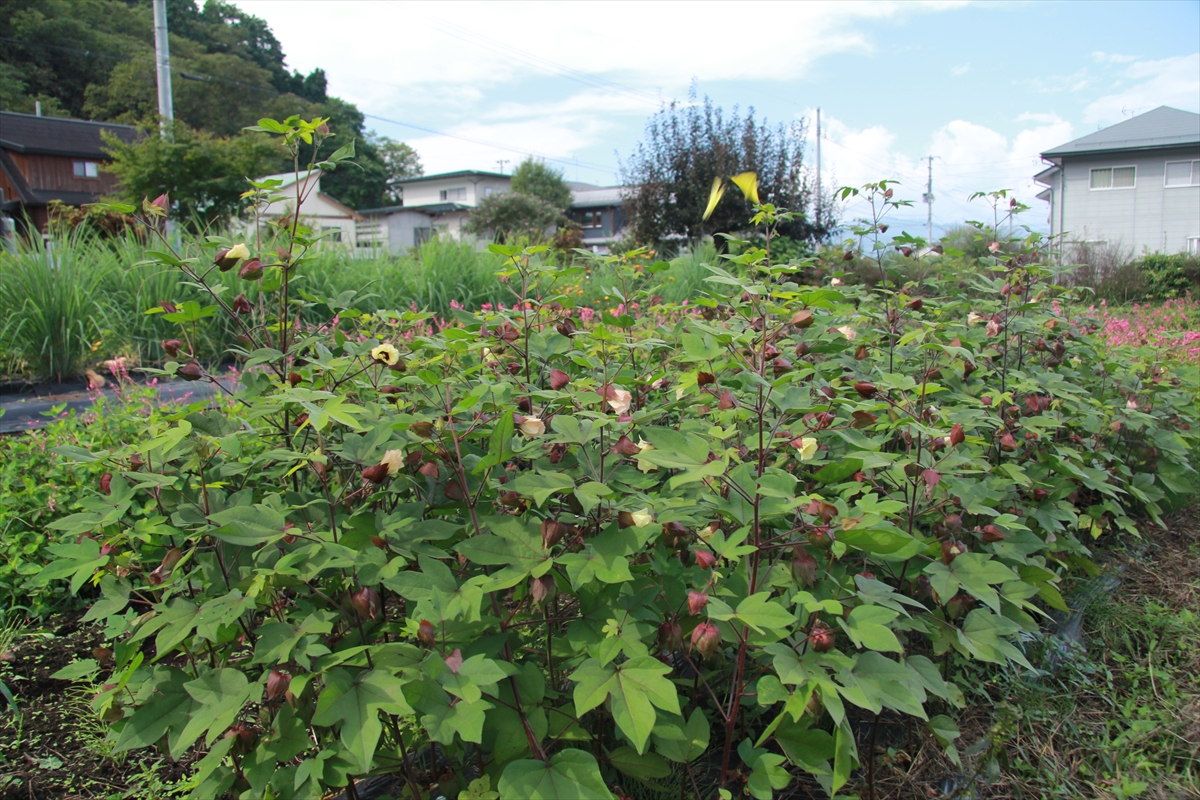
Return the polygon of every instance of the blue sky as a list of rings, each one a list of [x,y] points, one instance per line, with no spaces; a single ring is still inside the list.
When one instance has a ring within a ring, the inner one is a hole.
[[[825,183],[856,184],[885,177],[901,180],[903,195],[919,202],[904,224],[923,224],[924,155],[934,155],[935,227],[984,214],[965,202],[971,191],[1010,188],[1033,207],[1026,222],[1040,228],[1046,215],[1031,180],[1043,150],[1164,104],[1200,113],[1200,2],[912,2],[472,3],[234,0],[272,25],[294,69],[325,68],[332,93],[357,103],[375,130],[416,146],[428,173],[467,169],[509,169],[527,154],[553,159],[569,178],[604,185],[616,183],[618,164],[639,142],[647,119],[664,100],[685,99],[691,83],[725,109],[751,106],[771,121],[809,120],[822,108],[822,160]],[[808,160],[813,163],[815,134],[810,128]]]

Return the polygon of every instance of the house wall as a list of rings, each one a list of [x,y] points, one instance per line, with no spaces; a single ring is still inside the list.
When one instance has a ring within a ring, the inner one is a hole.
[[[1064,162],[1065,178],[1065,203],[1058,175],[1053,179],[1051,229],[1055,234],[1065,230],[1072,241],[1102,241],[1130,248],[1136,256],[1144,251],[1173,253],[1187,250],[1189,238],[1200,236],[1200,186],[1165,187],[1165,166],[1168,161],[1200,159],[1200,148],[1181,148],[1128,155],[1098,154],[1066,158]],[[1091,169],[1127,166],[1136,167],[1135,187],[1120,189],[1090,189]]]
[[[347,246],[352,248],[356,246],[356,220],[341,206],[330,202],[320,192],[319,178],[306,177],[301,181],[304,185],[301,191],[301,195],[307,194],[300,207],[300,216],[305,223],[316,232],[325,233],[332,232],[336,234],[325,240],[325,244]],[[294,184],[280,188],[279,192],[287,194],[292,199],[274,202],[267,206],[262,215],[275,218],[289,216],[293,213],[296,190]],[[317,182],[315,186],[307,185],[313,181]]]
[[[429,205],[444,202],[457,202],[474,206],[486,195],[489,188],[493,193],[510,191],[511,180],[504,178],[483,178],[463,176],[464,177],[414,182],[403,185],[403,201],[405,206]],[[440,191],[461,188],[465,190],[465,198],[457,200],[442,200]]]
[[[97,196],[111,192],[117,184],[117,177],[101,170],[98,178],[76,178],[73,173],[73,162],[77,160],[94,161],[102,166],[108,162],[91,159],[77,159],[69,157],[37,154],[24,154],[9,150],[9,155],[32,189],[38,190],[84,192],[93,194]]]

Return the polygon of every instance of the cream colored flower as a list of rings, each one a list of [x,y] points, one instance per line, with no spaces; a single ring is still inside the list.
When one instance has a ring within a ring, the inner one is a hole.
[[[386,465],[389,475],[393,475],[399,471],[403,466],[405,457],[403,451],[398,449],[387,450],[379,463]]]
[[[629,410],[632,400],[632,394],[628,391],[611,385],[606,392],[606,397],[610,408],[617,414],[624,414]]]
[[[812,460],[815,456],[818,448],[818,443],[817,439],[809,437],[805,437],[801,439],[801,445],[799,449],[799,454],[802,461]]]
[[[1138,402],[1135,398],[1131,398],[1127,401],[1126,408],[1129,410],[1137,410],[1139,406]]]
[[[518,426],[523,435],[530,437],[535,437],[543,435],[546,431],[546,427],[544,423],[540,418],[532,416],[527,416]]]
[[[843,283],[841,279],[835,277],[831,279],[831,285],[836,287],[837,286],[841,286]]]
[[[637,468],[644,473],[657,472],[658,466],[646,460],[639,457],[637,463]],[[639,452],[645,452],[654,449],[653,445],[640,438],[638,444]]]
[[[979,314],[975,312],[969,312],[967,319],[967,325],[975,325],[982,321],[983,317]]]
[[[848,340],[852,341],[856,339],[857,333],[855,329],[849,326],[843,326],[836,329],[838,332],[845,336]]]
[[[239,243],[230,248],[225,254],[225,258],[230,259],[237,259],[237,260],[249,258],[250,253],[247,247],[244,243]]]
[[[986,332],[988,336],[997,336],[1000,332],[1000,325],[995,319],[989,320],[986,326]]]
[[[381,362],[389,366],[393,365],[399,362],[400,358],[400,354],[397,348],[390,344],[385,343],[377,346],[369,352],[373,360]]]
[[[636,527],[643,527],[653,523],[653,516],[647,507],[642,509],[631,514],[631,519]]]

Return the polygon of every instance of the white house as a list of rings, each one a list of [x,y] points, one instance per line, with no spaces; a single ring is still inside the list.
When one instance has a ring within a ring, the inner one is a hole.
[[[359,248],[383,249],[394,254],[417,246],[435,234],[456,239],[464,238],[463,228],[473,208],[486,197],[511,191],[511,176],[492,172],[465,170],[411,178],[400,183],[403,201],[402,205],[360,210],[363,220],[358,223],[357,244]],[[607,252],[607,245],[619,235],[624,219],[621,210],[621,187],[604,188],[582,183],[568,182],[575,198],[566,216],[583,227],[583,245],[598,252]],[[481,246],[487,239],[479,239]]]
[[[1050,203],[1049,223],[1052,235],[1066,232],[1065,241],[1118,245],[1139,254],[1145,251],[1200,254],[1200,115],[1163,106],[1041,153],[1043,160],[1051,165],[1034,178],[1047,188],[1037,196]]]
[[[321,191],[319,172],[304,172],[299,175],[301,203],[299,208],[301,221],[314,231],[326,234],[325,245],[342,245],[354,248],[357,242],[357,225],[364,219],[361,215]],[[264,218],[275,219],[295,214],[297,176],[294,172],[263,176],[260,181],[272,179],[282,181],[281,187],[271,190],[275,193],[286,195],[286,199],[279,200],[268,205],[263,213]]]
[[[509,191],[511,187],[511,176],[489,172],[466,170],[412,178],[399,183],[404,204],[363,210],[359,213],[366,219],[359,226],[359,247],[381,248],[393,253],[400,253],[408,248],[417,246],[435,234],[460,239],[463,235],[463,227],[471,211],[484,197]]]

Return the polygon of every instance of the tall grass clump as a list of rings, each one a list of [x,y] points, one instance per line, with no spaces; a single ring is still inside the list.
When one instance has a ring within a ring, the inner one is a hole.
[[[58,247],[47,247],[39,237],[14,253],[0,253],[0,308],[5,309],[0,325],[0,367],[7,373],[29,373],[61,380],[79,373],[100,332],[102,313],[98,292],[110,263],[99,263],[88,257],[94,253],[83,240],[72,237]]]
[[[477,250],[473,244],[440,238],[432,238],[415,250],[413,262],[403,265],[405,272],[402,302],[406,305],[413,302],[420,309],[442,315],[449,314],[452,300],[467,308],[477,308],[484,303],[499,303],[511,298],[511,293],[500,284],[496,276],[505,261],[503,257],[490,252]]]

